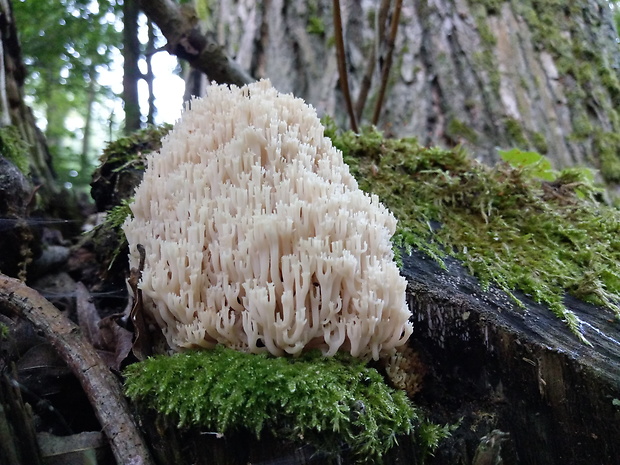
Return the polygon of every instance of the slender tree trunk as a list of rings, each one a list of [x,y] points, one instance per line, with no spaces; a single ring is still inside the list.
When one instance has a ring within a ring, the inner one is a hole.
[[[152,63],[152,57],[155,50],[155,40],[156,40],[153,21],[147,20],[148,34],[148,41],[145,54],[147,69],[144,79],[146,81],[148,89],[148,109],[147,124],[154,124],[154,120],[156,111],[154,89],[154,77],[155,79]]]
[[[393,63],[379,127],[394,136],[416,136],[424,145],[464,146],[476,157],[487,162],[498,161],[498,150],[516,147],[546,154],[557,168],[586,164],[600,170],[602,177],[613,186],[620,184],[620,50],[609,4],[606,0],[567,0],[552,2],[517,0],[478,2],[471,0],[408,1],[403,4]],[[258,2],[238,0],[221,3],[215,17],[219,27],[229,32],[225,38],[228,54],[256,77],[268,77],[279,90],[294,93],[314,105],[321,114],[335,115],[340,127],[349,127],[337,82],[330,1],[288,2],[281,0]],[[358,95],[375,46],[378,1],[352,0],[342,3],[350,82],[354,95]],[[369,121],[379,88],[380,63],[377,64],[362,117],[362,124]],[[382,55],[379,49],[375,59],[380,60]]]
[[[80,174],[86,173],[91,165],[90,158],[92,123],[93,109],[96,96],[96,84],[95,80],[96,74],[95,69],[91,68],[89,71],[88,98],[86,116],[84,126],[81,155],[80,156]]]
[[[141,128],[141,117],[138,93],[138,82],[141,77],[138,65],[141,52],[141,48],[138,36],[138,19],[140,10],[137,0],[125,0],[123,7],[123,20],[124,24],[123,39],[124,72],[123,81],[124,88],[123,93],[125,116],[125,132],[129,133]]]
[[[185,103],[195,96],[203,96],[208,82],[205,74],[201,71],[195,68],[188,66],[184,73],[185,89],[183,99]]]

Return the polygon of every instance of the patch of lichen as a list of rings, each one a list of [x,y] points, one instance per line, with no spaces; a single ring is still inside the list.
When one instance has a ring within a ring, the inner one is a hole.
[[[244,353],[219,346],[211,351],[190,351],[169,356],[160,356],[128,366],[124,372],[126,393],[134,402],[152,409],[175,420],[180,428],[198,427],[225,434],[247,429],[258,436],[268,431],[278,438],[298,442],[301,438],[324,452],[338,452],[344,448],[363,461],[377,461],[395,444],[398,436],[411,434],[419,418],[404,393],[388,387],[379,373],[359,360],[340,354],[335,357],[324,358],[319,351],[313,351],[296,358],[276,357]]]
[[[17,127],[12,125],[0,128],[0,155],[10,161],[19,169],[21,173],[27,176],[30,172],[29,161],[29,150],[28,145],[24,140]]]
[[[532,167],[516,168],[503,163],[490,168],[477,162],[458,148],[451,150],[422,147],[413,139],[385,139],[375,130],[366,130],[360,137],[350,133],[338,134],[329,125],[327,132],[337,147],[341,149],[362,189],[377,194],[399,220],[399,228],[395,239],[402,244],[422,250],[439,260],[448,255],[456,256],[486,286],[493,284],[512,295],[516,289],[549,306],[554,313],[565,320],[575,334],[581,335],[579,320],[564,306],[563,297],[567,291],[580,298],[612,309],[620,317],[620,212],[597,201],[594,188],[585,170],[569,169],[559,172],[554,181],[543,181],[534,177]]]

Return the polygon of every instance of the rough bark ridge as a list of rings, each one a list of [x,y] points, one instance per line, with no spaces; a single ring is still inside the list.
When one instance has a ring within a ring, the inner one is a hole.
[[[550,157],[557,168],[585,163],[600,168],[605,179],[616,184],[620,181],[620,120],[617,109],[620,102],[619,66],[620,56],[610,7],[602,0],[554,1],[511,0],[505,1],[437,0],[404,4],[387,97],[380,126],[392,136],[417,136],[422,144],[451,146],[462,142],[478,157],[490,163],[498,159],[497,148],[533,149]],[[323,114],[336,115],[341,127],[348,127],[337,80],[330,1],[290,2],[275,0],[263,2],[238,1],[223,3],[215,16],[223,32],[228,53],[256,77],[269,77],[278,89],[304,98]],[[354,0],[344,3],[343,18],[353,96],[357,95],[366,65],[375,41],[375,15],[378,1]],[[370,98],[364,116],[367,122],[370,118],[381,66],[376,66]]]

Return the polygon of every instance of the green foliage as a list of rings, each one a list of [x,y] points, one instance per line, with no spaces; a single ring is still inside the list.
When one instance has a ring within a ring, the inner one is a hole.
[[[470,158],[459,148],[451,150],[421,147],[414,139],[384,139],[377,131],[367,130],[360,136],[351,133],[337,134],[328,121],[326,133],[343,152],[362,189],[377,194],[400,221],[395,240],[426,252],[440,262],[447,255],[456,256],[486,286],[494,284],[519,301],[512,292],[519,289],[537,301],[547,304],[555,314],[564,319],[574,333],[582,338],[580,322],[564,305],[563,296],[567,291],[579,298],[607,307],[620,317],[620,212],[597,201],[590,170],[575,168],[553,173],[542,156],[531,152],[506,151],[503,156],[516,166],[503,163],[490,168]]]
[[[270,431],[277,437],[288,440],[309,442],[325,452],[336,452],[345,447],[362,460],[377,460],[396,443],[397,436],[411,434],[416,415],[404,392],[390,389],[376,370],[366,367],[363,362],[344,355],[328,358],[324,357],[317,351],[310,352],[298,358],[275,357],[242,353],[221,346],[211,351],[190,351],[170,356],[160,356],[128,366],[124,372],[126,392],[131,399],[175,419],[180,427],[198,426],[225,434],[241,429],[250,430],[258,436],[264,431]]]
[[[89,0],[64,0],[48,2],[22,1],[12,3],[22,46],[22,51],[27,73],[25,87],[28,103],[34,108],[39,124],[43,129],[54,160],[54,167],[61,180],[84,185],[88,184],[95,151],[82,152],[83,134],[81,125],[77,123],[78,127],[67,127],[79,120],[85,121],[93,109],[93,101],[104,105],[115,97],[110,88],[99,85],[97,81],[100,72],[111,64],[121,42],[121,32],[117,29],[118,23],[116,19],[120,6],[115,2],[108,0],[93,2]],[[106,115],[92,118],[102,133],[107,122],[108,109]],[[78,174],[78,178],[71,178],[68,173],[74,169]]]
[[[25,175],[29,175],[30,169],[28,159],[28,144],[26,143],[16,127],[12,125],[0,128],[0,155],[13,163]]]
[[[0,323],[0,341],[2,341],[8,339],[10,332],[10,331],[9,327],[5,324],[4,323]]]
[[[429,455],[432,455],[442,441],[451,436],[452,432],[456,430],[460,425],[460,420],[458,423],[451,425],[447,424],[443,426],[429,422],[421,422],[419,426],[416,429],[416,436],[418,439],[418,443],[421,445],[420,462],[425,463]]]
[[[508,150],[499,150],[500,158],[514,167],[528,172],[530,176],[549,181],[555,180],[556,175],[552,169],[550,161],[536,152],[523,151],[515,148]]]

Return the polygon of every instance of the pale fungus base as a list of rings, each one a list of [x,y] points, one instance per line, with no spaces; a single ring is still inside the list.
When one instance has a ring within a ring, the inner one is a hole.
[[[143,244],[147,255],[140,285],[146,311],[154,317],[173,349],[200,347],[211,348],[218,344],[253,353],[267,351],[275,355],[298,354],[305,349],[318,348],[331,357],[340,349],[356,357],[376,358],[404,344],[412,331],[405,295],[406,283],[393,260],[391,240],[397,220],[376,198],[361,191],[339,152],[327,137],[314,109],[295,97],[278,93],[267,80],[241,87],[211,86],[205,99],[195,99],[163,142],[161,151],[148,157],[144,179],[136,191],[132,214],[123,226],[130,248],[130,265],[138,266],[137,244]]]

